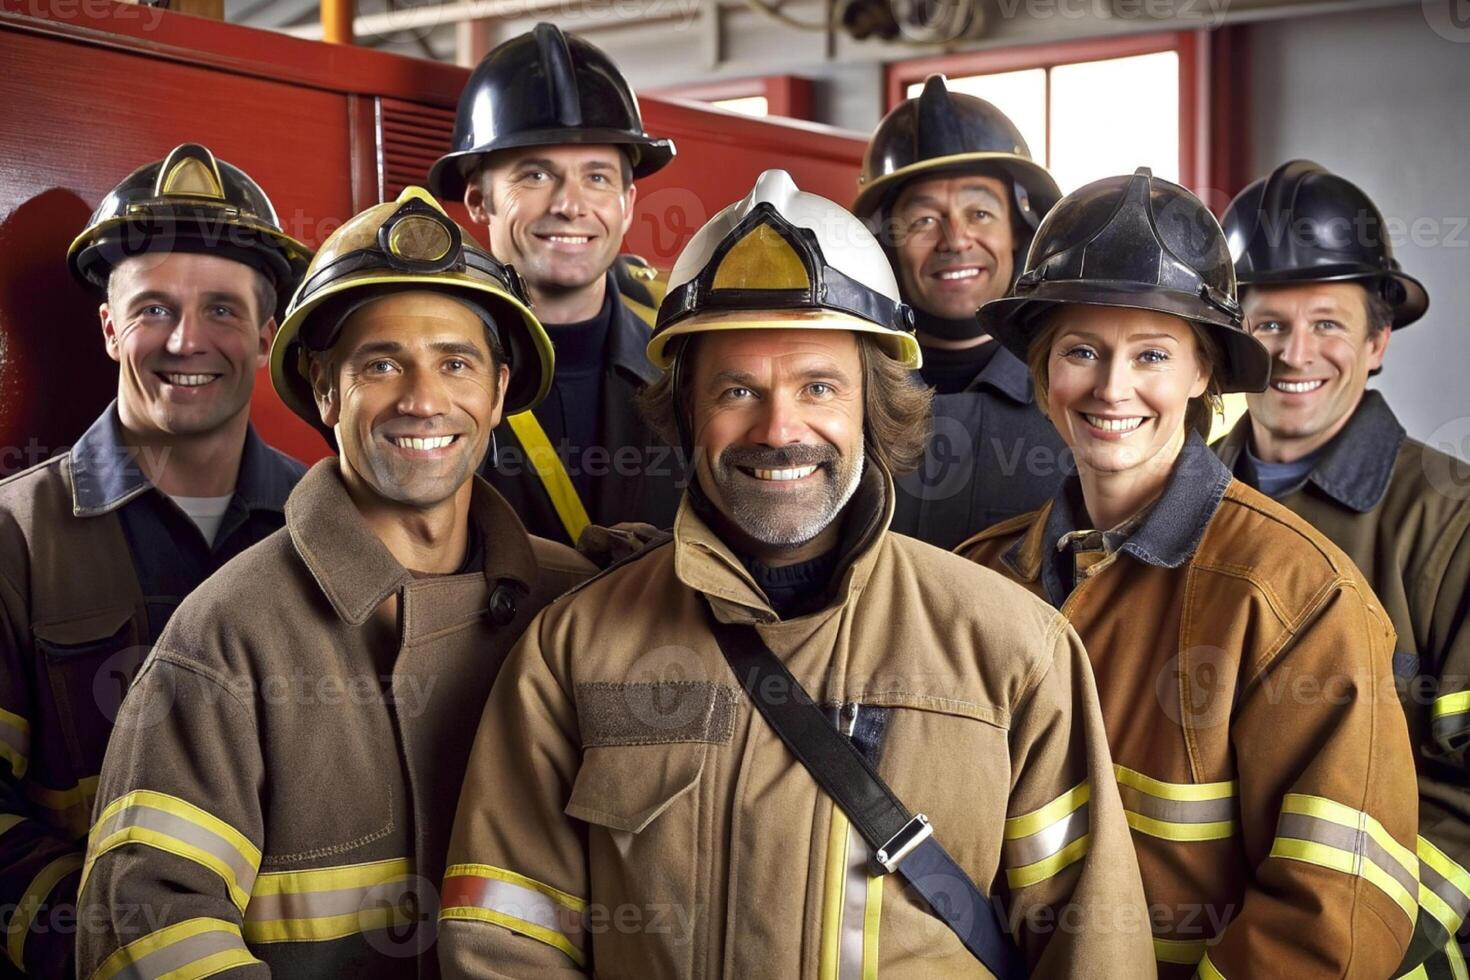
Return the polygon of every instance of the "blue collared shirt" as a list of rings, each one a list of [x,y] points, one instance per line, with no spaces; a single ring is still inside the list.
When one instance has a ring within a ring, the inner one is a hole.
[[[92,518],[115,512],[121,524],[148,609],[149,643],[155,642],[175,609],[187,595],[229,559],[284,526],[284,502],[306,469],[301,463],[271,448],[248,426],[233,498],[212,544],[206,542],[198,527],[171,499],[153,486],[136,461],[135,452],[124,444],[115,400],[70,449],[74,516]]]
[[[1055,497],[1043,535],[1044,547],[1040,574],[1049,601],[1059,608],[1078,583],[1076,549],[1099,550],[1108,555],[1120,552],[1157,567],[1179,568],[1192,558],[1231,481],[1231,474],[1198,435],[1191,431],[1161,495],[1144,513],[1107,532],[1091,532],[1077,475],[1069,476]],[[1014,564],[1024,538],[1011,549],[1010,561]]]

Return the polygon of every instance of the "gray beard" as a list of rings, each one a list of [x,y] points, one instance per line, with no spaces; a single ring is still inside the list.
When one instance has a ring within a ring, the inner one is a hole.
[[[856,455],[847,471],[848,477],[845,485],[832,487],[822,508],[794,524],[789,521],[773,521],[769,512],[761,508],[750,506],[748,499],[735,498],[729,501],[731,512],[729,517],[742,532],[762,544],[778,547],[795,547],[809,542],[829,527],[838,517],[854,495],[860,483],[865,463],[865,447],[860,444]]]

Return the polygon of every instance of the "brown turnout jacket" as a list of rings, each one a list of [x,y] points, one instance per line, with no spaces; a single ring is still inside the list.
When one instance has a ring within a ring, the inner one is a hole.
[[[906,806],[931,817],[938,839],[980,886],[1004,898],[1018,939],[1039,977],[1153,976],[1140,884],[1105,746],[1090,672],[1077,637],[1054,611],[1003,580],[930,546],[888,532],[892,483],[872,466],[850,506],[833,594],[824,609],[779,621],[744,566],[685,499],[669,545],[652,549],[546,609],[513,653],[481,721],[458,812],[443,895],[439,950],[445,975],[457,978],[767,978],[880,976],[894,980],[989,976],[895,876],[869,876],[866,845],[751,705],[715,644],[707,618],[758,625],[762,637],[818,702],[828,704]]]
[[[183,976],[393,978],[436,975],[431,944],[434,899],[472,731],[502,659],[539,608],[588,574],[592,567],[566,547],[530,537],[502,499],[477,478],[470,513],[483,545],[483,571],[419,577],[402,568],[358,515],[332,458],[315,465],[288,499],[286,528],[230,563],[185,601],[145,663],[124,705],[105,760],[81,888],[82,930],[77,953],[82,978]]]
[[[1411,753],[1391,677],[1392,626],[1359,572],[1342,552],[1291,512],[1235,481],[1202,442],[1191,436],[1162,496],[1122,541],[1093,533],[1064,537],[1087,526],[1075,476],[1043,510],[987,530],[960,547],[961,554],[1005,574],[1058,604],[1085,643],[1096,673],[1104,718],[1153,920],[1161,976],[1254,980],[1344,977],[1385,980],[1399,963],[1413,931],[1418,886],[1413,848],[1416,812]]]
[[[1352,558],[1372,586],[1397,632],[1394,671],[1417,760],[1420,814],[1418,852],[1422,884],[1418,928],[1409,964],[1429,960],[1445,976],[1455,976],[1445,958],[1464,955],[1445,948],[1470,915],[1470,625],[1470,465],[1409,438],[1380,393],[1369,390],[1345,428],[1327,447],[1304,484],[1279,498],[1279,502],[1306,520]],[[1215,448],[1225,464],[1244,480],[1242,460],[1251,429],[1248,415]]]

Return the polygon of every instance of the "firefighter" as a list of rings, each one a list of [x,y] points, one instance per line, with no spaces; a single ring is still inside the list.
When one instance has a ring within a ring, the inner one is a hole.
[[[508,503],[474,474],[503,411],[527,411],[545,392],[552,372],[552,350],[512,274],[476,245],[424,189],[410,187],[393,201],[367,208],[328,238],[308,270],[271,350],[271,379],[284,402],[339,450],[309,470],[286,503],[286,528],[226,567],[189,598],[147,659],[126,701],[103,770],[81,887],[80,975],[89,977],[186,976],[395,978],[438,975],[431,951],[435,893],[473,727],[503,657],[539,607],[589,573],[591,565],[566,546],[529,536]]]
[[[444,200],[463,200],[473,220],[487,227],[492,254],[519,271],[557,353],[557,373],[547,398],[534,413],[509,416],[496,433],[496,450],[481,473],[511,502],[532,533],[574,544],[588,524],[639,522],[668,528],[678,503],[684,468],[673,452],[647,429],[633,404],[638,393],[659,375],[643,353],[661,293],[654,270],[638,258],[617,255],[632,220],[637,193],[634,181],[657,173],[674,158],[674,143],[644,133],[636,97],[618,69],[600,49],[545,22],[491,50],[472,75],[460,99],[452,152],[435,162],[428,185]]]
[[[668,372],[643,400],[662,432],[691,449],[698,466],[668,543],[651,547],[548,608],[513,654],[481,720],[456,821],[441,918],[440,957],[447,977],[678,976],[765,978],[881,975],[895,979],[987,976],[963,939],[899,880],[922,852],[873,845],[865,813],[851,819],[759,713],[798,703],[841,750],[872,765],[898,799],[926,814],[931,835],[959,861],[948,877],[1005,902],[1024,964],[1044,976],[1152,976],[1145,911],[1083,649],[1055,611],[991,574],[887,529],[893,506],[892,473],[920,459],[929,393],[909,382],[919,351],[882,248],[849,213],[773,170],[696,234],[675,265],[648,356]],[[791,673],[752,680],[721,653],[727,642],[755,643]]]
[[[76,890],[99,768],[127,682],[181,600],[231,557],[282,527],[284,501],[305,467],[265,445],[248,421],[251,393],[276,329],[278,300],[288,295],[311,253],[282,231],[271,203],[252,178],[199,145],[185,144],[129,175],[105,197],[68,253],[72,274],[101,297],[99,317],[107,353],[120,367],[116,399],[68,451],[0,483],[0,828],[0,903],[12,910],[5,949],[12,967],[29,976],[70,977]]]
[[[973,532],[1042,505],[1071,468],[1057,432],[1036,409],[1026,366],[981,329],[974,314],[982,304],[1008,294],[1038,224],[1062,194],[1050,174],[1033,160],[1022,136],[1006,115],[980,98],[948,91],[943,75],[932,75],[917,98],[908,99],[882,119],[867,148],[854,209],[885,242],[905,300],[914,310],[923,359],[920,378],[935,390],[933,431],[923,465],[899,481],[894,529],[949,550]]]
[[[1060,608],[1085,643],[1097,677],[1106,728],[1152,914],[1160,976],[1201,978],[1388,977],[1412,934],[1417,890],[1411,754],[1401,712],[1381,710],[1392,694],[1393,625],[1348,557],[1291,512],[1236,481],[1202,441],[1222,392],[1263,390],[1271,363],[1265,349],[1244,330],[1226,239],[1209,210],[1183,187],[1152,177],[1146,170],[1089,184],[1061,201],[1043,223],[1013,297],[989,303],[978,314],[988,331],[1029,364],[1041,404],[1076,456],[1078,471],[1040,511],[998,525],[963,544],[960,553],[1009,576]]]
[[[1421,318],[1428,306],[1427,291],[1394,260],[1380,211],[1359,188],[1311,161],[1295,160],[1252,184],[1231,203],[1224,219],[1251,332],[1272,353],[1273,371],[1268,390],[1248,397],[1248,413],[1216,448],[1237,479],[1277,499],[1349,554],[1372,585],[1399,635],[1393,665],[1416,754],[1419,777],[1421,906],[1406,971],[1426,962],[1428,977],[1466,977],[1464,943],[1452,939],[1470,912],[1470,635],[1463,625],[1470,574],[1470,506],[1455,475],[1462,462],[1410,439],[1379,391],[1366,391],[1366,381],[1381,368],[1392,332]]]

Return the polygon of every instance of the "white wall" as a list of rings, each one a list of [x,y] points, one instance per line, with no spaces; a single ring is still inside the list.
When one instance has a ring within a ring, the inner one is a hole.
[[[1448,9],[1444,0],[1409,6],[1257,24],[1249,28],[1250,152],[1254,174],[1260,175],[1294,156],[1312,159],[1354,181],[1373,198],[1397,232],[1394,251],[1406,271],[1424,281],[1432,302],[1426,318],[1394,334],[1384,371],[1375,381],[1412,435],[1423,440],[1435,433],[1470,459],[1470,102],[1470,29],[1432,28],[1427,18]]]

